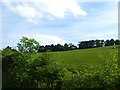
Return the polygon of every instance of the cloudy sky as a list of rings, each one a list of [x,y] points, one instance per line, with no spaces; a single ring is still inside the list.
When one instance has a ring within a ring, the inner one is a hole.
[[[118,38],[118,2],[113,2],[115,0],[111,0],[112,2],[109,2],[106,0],[104,2],[100,2],[97,0],[90,1],[92,2],[85,0],[37,0],[28,0],[24,1],[20,0],[12,1],[14,0],[2,0],[0,3],[0,14],[2,14],[2,16],[0,16],[0,26],[2,26],[2,28],[0,28],[0,31],[2,31],[2,40],[0,40],[1,43],[2,41],[2,47],[0,47],[1,48],[3,48],[7,46],[15,47],[20,40],[21,36],[26,36],[30,38],[33,38],[38,41],[41,45],[52,44],[59,44],[57,43],[63,44],[67,42],[68,43],[78,44],[79,40],[80,41],[95,39],[104,39],[104,40],[113,38],[116,39]]]

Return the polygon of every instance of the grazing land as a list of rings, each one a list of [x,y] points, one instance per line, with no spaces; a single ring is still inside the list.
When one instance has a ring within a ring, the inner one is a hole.
[[[58,62],[61,62],[65,64],[79,66],[77,65],[86,64],[103,64],[109,60],[110,60],[111,57],[113,53],[114,52],[118,53],[118,49],[113,47],[114,46],[109,46],[105,47],[92,48],[88,49],[81,49],[68,51],[52,52],[49,53],[50,57],[50,59],[55,60]]]

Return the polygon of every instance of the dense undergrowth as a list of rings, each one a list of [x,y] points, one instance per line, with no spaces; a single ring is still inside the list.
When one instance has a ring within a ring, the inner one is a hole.
[[[109,52],[111,53],[111,57],[110,60],[103,65],[97,65],[85,64],[77,66],[78,67],[74,66],[66,65],[62,63],[52,60],[49,59],[49,54],[46,52],[41,55],[40,55],[36,53],[21,53],[15,50],[9,49],[4,49],[2,52],[2,60],[3,68],[2,66],[3,71],[2,75],[3,79],[2,84],[3,82],[3,89],[6,88],[53,88],[53,90],[57,88],[57,90],[59,89],[60,90],[64,88],[68,88],[72,90],[74,88],[102,88],[102,90],[118,90],[120,89],[120,85],[119,81],[120,79],[120,70],[118,67],[117,54],[119,53],[113,52]]]

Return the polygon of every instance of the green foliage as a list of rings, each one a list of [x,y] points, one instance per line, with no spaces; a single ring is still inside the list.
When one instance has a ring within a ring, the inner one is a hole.
[[[2,62],[3,68],[2,68],[4,72],[2,73],[3,77],[3,88],[9,88],[16,87],[14,88],[18,87],[16,88],[29,87],[37,87],[35,83],[36,78],[34,78],[35,71],[39,69],[37,68],[42,68],[42,67],[47,65],[48,64],[47,60],[49,59],[43,57],[39,55],[36,54],[38,53],[25,53],[13,52],[11,51],[12,54],[4,54],[6,49],[4,50],[3,51]]]
[[[17,52],[16,50],[11,48],[11,47],[8,46],[2,50],[2,55],[5,56],[10,55]]]
[[[111,47],[107,48],[109,47],[98,50],[104,53],[102,54],[106,54],[105,50],[108,50],[107,53],[109,57],[105,57],[101,58],[106,60],[107,61],[101,64],[93,64],[89,63],[89,62],[76,65],[74,60],[73,61],[71,60],[71,63],[67,64],[68,63],[59,62],[58,60],[54,60],[54,58],[51,58],[51,53],[53,56],[53,53],[47,52],[40,54],[42,53],[21,53],[17,51],[15,51],[11,49],[5,49],[2,51],[3,53],[2,59],[3,63],[3,88],[49,88],[62,90],[63,89],[69,89],[71,90],[75,88],[100,88],[103,90],[119,90],[120,88],[119,77],[120,79],[120,70],[118,67],[118,60],[117,62],[118,53],[116,50]],[[71,58],[69,56],[70,53],[68,52],[64,53],[63,51],[62,53],[67,55],[61,56],[63,57],[67,60],[69,60],[65,58],[69,57],[69,59],[74,59],[75,58],[77,54],[80,55],[76,50],[76,54],[73,50],[73,54],[71,54]],[[90,54],[90,53],[99,49],[94,49],[92,52],[91,49],[87,49],[89,50],[82,50],[83,53],[88,56],[90,56],[86,54],[94,55],[97,52]],[[87,60],[91,60],[95,58],[92,58],[88,57],[89,59]],[[56,57],[59,57],[59,55],[55,53]],[[94,59],[98,59],[100,58],[96,58]],[[100,55],[100,53],[97,54]],[[60,57],[59,60],[61,60]],[[56,52],[59,53],[61,52]]]
[[[60,71],[62,70],[60,66],[59,67],[56,63],[52,63],[43,68],[40,68],[35,72],[34,76],[35,75],[34,77],[36,77],[38,82],[38,88],[59,88],[60,86],[60,75],[61,77]]]
[[[21,42],[17,44],[19,45],[17,46],[19,51],[22,52],[29,52],[29,53],[33,52],[37,52],[39,48],[40,45],[39,44],[36,40],[32,39],[28,39],[27,37],[21,37],[23,38],[19,41]]]

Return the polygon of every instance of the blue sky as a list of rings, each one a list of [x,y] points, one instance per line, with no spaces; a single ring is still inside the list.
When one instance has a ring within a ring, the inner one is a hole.
[[[2,47],[0,47],[1,48],[3,48],[7,46],[15,47],[20,40],[21,36],[26,36],[30,38],[33,38],[38,41],[41,45],[52,44],[56,44],[61,43],[59,44],[69,43],[78,44],[79,40],[80,41],[95,39],[104,39],[104,40],[113,38],[116,39],[118,38],[118,3],[116,2],[79,2],[79,0],[36,0],[36,2],[12,2],[12,0],[2,0],[2,2],[0,2],[0,9],[2,9],[2,11],[0,11],[1,14],[2,12],[2,19],[0,15],[0,21],[1,19],[2,23],[0,23],[2,27],[2,38]]]

